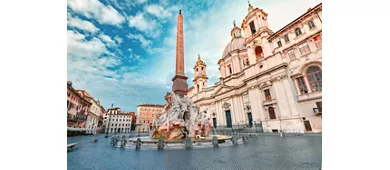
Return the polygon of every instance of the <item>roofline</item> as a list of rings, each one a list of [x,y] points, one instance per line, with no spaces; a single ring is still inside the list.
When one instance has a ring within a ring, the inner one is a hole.
[[[282,28],[280,29],[276,32],[271,35],[268,39],[269,40],[273,39],[274,38],[282,32],[286,30],[285,29],[293,25],[299,20],[306,15],[311,12],[318,9],[321,5],[322,8],[322,2],[320,3],[314,7],[309,9],[308,11],[301,15],[291,22]]]
[[[92,105],[92,103],[88,101],[79,95],[77,91],[72,87],[67,85],[67,89],[68,88],[73,92],[79,97],[91,105]]]
[[[139,104],[141,105],[137,105],[137,107],[141,106],[145,106],[158,107],[163,107],[166,105],[154,104]]]

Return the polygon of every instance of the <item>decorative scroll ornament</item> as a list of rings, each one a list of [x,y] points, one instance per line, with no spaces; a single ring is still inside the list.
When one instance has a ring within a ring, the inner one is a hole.
[[[222,108],[227,109],[229,109],[231,105],[230,103],[226,102],[222,105]]]
[[[250,111],[251,110],[251,106],[250,105],[246,105],[244,109],[247,111]]]

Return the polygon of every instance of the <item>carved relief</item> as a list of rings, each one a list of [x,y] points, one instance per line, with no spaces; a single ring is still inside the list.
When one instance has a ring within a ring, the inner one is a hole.
[[[226,110],[230,109],[231,104],[227,102],[223,102],[225,103],[222,105],[222,108]]]
[[[244,108],[245,111],[247,112],[251,112],[251,106],[250,105],[246,105]]]

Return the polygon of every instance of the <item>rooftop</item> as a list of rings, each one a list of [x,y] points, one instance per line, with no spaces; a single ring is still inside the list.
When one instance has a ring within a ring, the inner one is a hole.
[[[145,104],[141,104],[136,107],[144,106],[155,107],[163,107],[166,105],[156,104],[151,104],[147,103]]]

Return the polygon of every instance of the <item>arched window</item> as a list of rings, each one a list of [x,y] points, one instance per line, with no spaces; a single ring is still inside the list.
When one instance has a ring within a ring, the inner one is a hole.
[[[199,93],[200,89],[199,84],[197,84],[197,90]]]
[[[273,107],[269,107],[268,110],[270,118],[271,119],[276,119],[276,117],[275,112]]]
[[[314,21],[309,21],[308,23],[309,29],[315,28],[315,26],[313,22]]]
[[[298,36],[302,34],[301,29],[300,28],[296,28],[295,31],[296,36]]]
[[[308,68],[306,74],[308,80],[312,91],[318,91],[322,90],[322,70],[317,66],[312,66]]]
[[[256,48],[255,46],[255,52],[256,58],[262,58],[263,56],[263,51],[261,46],[257,46]]]

